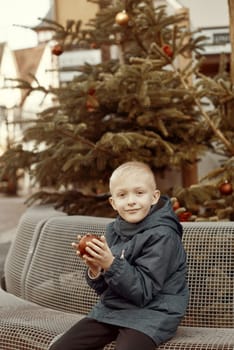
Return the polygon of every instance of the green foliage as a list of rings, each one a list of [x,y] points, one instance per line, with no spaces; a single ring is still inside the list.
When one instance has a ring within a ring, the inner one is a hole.
[[[234,167],[234,157],[231,157],[224,160],[222,165],[214,170],[209,172],[198,184],[193,185],[188,188],[178,188],[174,189],[174,194],[181,204],[181,206],[185,207],[196,215],[195,219],[198,221],[204,220],[202,221],[234,220],[234,198],[233,193],[234,185],[233,181]],[[222,191],[222,185],[228,185],[227,191]]]

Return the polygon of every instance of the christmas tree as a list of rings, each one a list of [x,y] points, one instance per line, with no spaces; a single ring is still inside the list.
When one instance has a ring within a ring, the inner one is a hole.
[[[62,55],[65,50],[73,48],[80,49],[94,48],[102,50],[103,59],[100,64],[93,65],[87,64],[75,67],[79,73],[72,81],[44,92],[53,94],[57,105],[40,113],[36,121],[25,129],[22,142],[13,146],[1,156],[2,172],[15,173],[17,169],[26,169],[40,189],[28,201],[29,205],[38,200],[43,203],[51,202],[69,214],[80,214],[110,216],[114,215],[108,203],[108,179],[114,168],[123,162],[134,159],[146,162],[151,166],[156,175],[162,174],[168,169],[184,169],[188,166],[194,165],[208,149],[226,157],[218,170],[206,176],[206,181],[186,188],[168,188],[168,194],[173,197],[174,208],[182,221],[188,220],[233,219],[233,196],[232,192],[234,159],[234,127],[231,118],[233,95],[232,83],[224,69],[215,79],[202,76],[199,70],[202,60],[201,51],[204,38],[191,33],[186,23],[185,12],[168,15],[165,6],[155,7],[153,0],[128,0],[124,1],[92,0],[101,7],[95,18],[82,30],[81,21],[68,20],[65,27],[53,21],[44,20],[45,28],[52,30],[54,34],[53,39],[58,41],[51,52],[55,55]],[[118,48],[118,58],[112,59],[109,48],[113,45]],[[18,86],[30,93],[35,88],[21,81]],[[35,146],[30,150],[23,147],[28,141]]]

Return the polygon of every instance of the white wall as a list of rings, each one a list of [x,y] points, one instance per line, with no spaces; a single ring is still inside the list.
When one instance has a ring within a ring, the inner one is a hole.
[[[206,27],[227,26],[229,25],[228,4],[228,0],[179,0],[178,2],[189,9],[190,13],[191,22],[191,26],[194,28]]]
[[[10,49],[6,43],[3,47],[3,51],[0,64],[0,127],[0,154],[5,150],[9,142],[14,138],[18,130],[18,126],[14,125],[16,111],[15,106],[18,106],[21,100],[21,95],[22,93],[20,89],[10,88],[17,85],[17,83],[9,80],[4,80],[8,78],[15,79],[18,77],[18,73],[15,60],[15,57]]]

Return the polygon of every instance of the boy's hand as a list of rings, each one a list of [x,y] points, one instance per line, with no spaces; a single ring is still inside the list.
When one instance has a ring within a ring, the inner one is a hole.
[[[91,241],[87,242],[87,246],[86,251],[87,251],[89,255],[85,255],[84,257],[86,261],[87,265],[89,263],[98,264],[101,268],[102,269],[107,270],[111,265],[114,259],[114,257],[108,245],[104,236],[101,236],[100,239],[95,239],[95,238]]]
[[[85,250],[86,250],[87,254],[81,255],[79,251],[79,242],[82,236],[78,236],[78,243],[72,243],[72,245],[76,250],[77,255],[81,257],[91,270],[93,274],[97,273],[101,271],[101,269],[107,270],[111,265],[114,259],[114,257],[108,245],[104,236],[102,236],[99,238],[94,238],[90,241],[87,242]]]
[[[83,254],[80,253],[79,244],[82,237],[83,236],[78,235],[77,237],[78,243],[72,242],[72,247],[76,250],[76,254],[81,258],[83,259],[83,260],[89,268],[93,277],[97,276],[101,271],[102,268],[99,265],[92,262],[86,260],[87,256],[85,253]]]

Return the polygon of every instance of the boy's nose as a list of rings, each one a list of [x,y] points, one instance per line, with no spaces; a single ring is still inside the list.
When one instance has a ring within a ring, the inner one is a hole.
[[[128,205],[134,205],[136,203],[135,196],[133,195],[129,195],[128,198]]]

